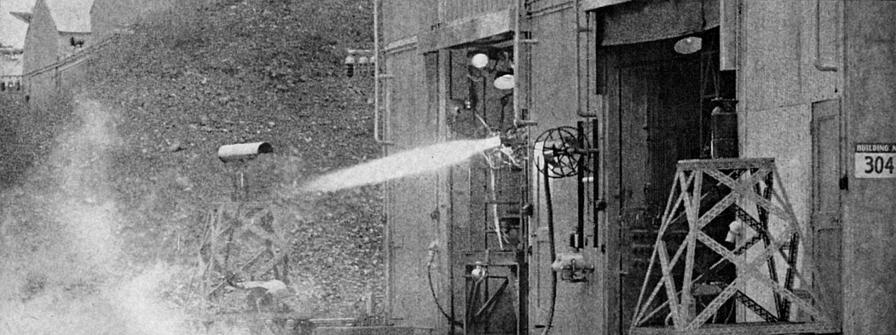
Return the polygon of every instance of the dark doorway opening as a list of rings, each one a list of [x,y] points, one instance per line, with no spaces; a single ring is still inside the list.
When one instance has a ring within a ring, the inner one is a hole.
[[[690,36],[702,38],[702,49],[692,54],[677,54],[673,48],[680,38],[601,48],[600,52],[607,60],[605,83],[601,87],[608,96],[610,119],[617,135],[608,139],[617,143],[610,146],[618,151],[617,180],[611,181],[618,190],[618,222],[617,250],[619,269],[615,306],[616,322],[618,333],[627,333],[651,256],[660,222],[673,181],[678,160],[710,158],[711,140],[711,115],[715,98],[728,97],[734,82],[733,74],[719,72],[718,29],[714,29]],[[721,323],[733,317],[732,306],[726,306],[715,320]],[[724,240],[725,231],[709,231],[709,235],[721,235],[720,240]],[[666,315],[657,315],[652,322],[663,323]],[[729,275],[721,271],[721,278]]]

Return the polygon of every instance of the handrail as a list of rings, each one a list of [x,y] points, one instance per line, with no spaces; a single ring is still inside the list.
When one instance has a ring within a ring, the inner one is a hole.
[[[96,44],[87,46],[80,51],[67,56],[55,62],[21,75],[24,77],[30,78],[67,65],[75,65],[79,64],[107,45],[111,43],[114,39],[118,38],[118,35],[113,35]]]

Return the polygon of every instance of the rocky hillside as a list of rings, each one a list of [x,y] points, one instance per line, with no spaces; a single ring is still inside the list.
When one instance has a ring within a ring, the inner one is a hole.
[[[4,170],[9,188],[4,194],[4,203],[15,208],[0,227],[17,241],[1,249],[6,260],[43,258],[54,243],[65,239],[49,217],[71,215],[71,211],[46,210],[48,200],[77,197],[80,189],[97,196],[83,196],[88,208],[107,206],[119,214],[111,221],[109,237],[120,251],[113,274],[163,264],[180,272],[159,289],[166,301],[191,310],[209,310],[197,293],[201,286],[200,248],[207,237],[209,213],[231,197],[231,177],[239,170],[247,175],[251,201],[272,204],[286,219],[281,220],[290,242],[289,261],[291,286],[299,291],[301,306],[290,307],[320,317],[355,317],[366,292],[382,298],[383,276],[381,192],[376,186],[329,194],[303,194],[296,186],[313,177],[379,156],[379,149],[372,139],[372,77],[345,78],[342,62],[346,48],[370,48],[372,39],[369,0],[294,1],[274,0],[226,1],[204,8],[184,8],[156,15],[133,27],[133,32],[112,40],[91,60],[90,81],[73,99],[74,110],[32,112],[52,116],[16,126],[6,133],[32,144],[36,148],[3,146],[4,155],[44,150],[47,158],[14,163],[29,168],[28,173],[11,173],[22,168]],[[45,268],[18,264],[27,276],[15,278],[19,289],[5,295],[25,299],[38,296],[56,286],[69,293],[72,282],[55,282]],[[264,140],[274,145],[275,153],[241,165],[220,163],[214,152],[222,144]],[[89,271],[75,286],[88,291],[109,277]],[[222,306],[211,306],[211,311],[238,311],[245,306],[225,299]],[[91,215],[92,211],[75,206],[75,213]],[[87,136],[98,131],[109,136]]]

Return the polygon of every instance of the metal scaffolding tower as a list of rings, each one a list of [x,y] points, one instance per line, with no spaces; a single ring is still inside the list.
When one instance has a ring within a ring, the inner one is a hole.
[[[800,228],[774,163],[773,159],[680,160],[639,298],[630,334],[772,334],[839,333],[839,322],[823,308],[826,302],[813,290],[811,280],[803,273],[814,273],[810,260],[804,258],[798,263]],[[741,313],[732,320],[715,320],[725,305],[730,312],[736,303],[753,313]],[[719,274],[732,265],[728,277]],[[785,273],[782,278],[778,274],[782,269]]]

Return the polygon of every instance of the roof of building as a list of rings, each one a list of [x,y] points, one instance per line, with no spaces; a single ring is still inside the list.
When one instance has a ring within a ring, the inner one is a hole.
[[[32,18],[32,13],[28,12],[20,12],[12,11],[9,13],[13,16],[26,23],[30,23]]]
[[[57,30],[61,32],[91,32],[90,11],[94,0],[40,0],[46,3],[55,22]]]

